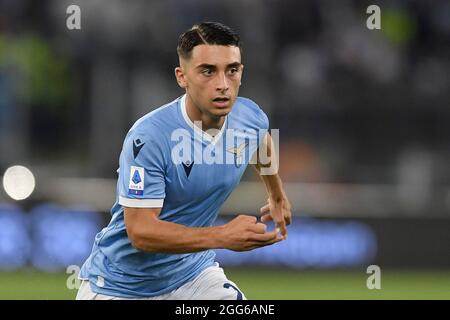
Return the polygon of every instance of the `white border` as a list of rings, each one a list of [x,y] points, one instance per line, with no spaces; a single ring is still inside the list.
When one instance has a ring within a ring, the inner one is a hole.
[[[133,199],[120,196],[119,195],[119,199],[118,203],[123,206],[127,207],[138,208],[159,208],[163,207],[164,199]]]

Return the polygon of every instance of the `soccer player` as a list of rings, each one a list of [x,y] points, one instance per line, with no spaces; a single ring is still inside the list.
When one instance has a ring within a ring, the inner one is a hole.
[[[135,123],[126,136],[119,161],[117,198],[109,225],[96,235],[91,254],[80,271],[81,286],[76,299],[246,299],[236,284],[227,278],[215,259],[214,249],[221,248],[237,251],[247,251],[274,244],[287,238],[287,226],[291,221],[291,207],[276,170],[263,174],[264,169],[270,169],[276,160],[272,139],[266,132],[269,126],[267,117],[257,104],[238,95],[243,70],[240,37],[230,28],[219,23],[205,22],[194,26],[180,36],[177,49],[180,65],[174,70],[178,85],[186,90],[184,95],[144,116]],[[254,166],[260,174],[268,193],[268,203],[261,208],[261,223],[254,216],[240,215],[224,225],[213,225],[221,207],[239,181],[248,164],[263,147],[271,160],[265,163],[257,155]],[[233,161],[207,161],[200,156],[217,153]],[[270,232],[265,224],[273,220],[277,228]],[[235,132],[230,142],[229,132]]]

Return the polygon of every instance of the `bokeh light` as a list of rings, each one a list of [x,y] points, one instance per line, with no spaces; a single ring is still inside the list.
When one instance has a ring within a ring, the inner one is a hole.
[[[27,168],[23,166],[18,165],[10,167],[6,170],[3,179],[3,186],[6,192],[9,196],[15,200],[22,200],[26,199],[31,195],[34,190],[35,186],[35,178],[32,172]]]

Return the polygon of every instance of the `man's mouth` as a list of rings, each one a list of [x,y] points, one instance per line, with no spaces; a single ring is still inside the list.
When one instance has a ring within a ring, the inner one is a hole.
[[[218,108],[228,108],[229,106],[229,104],[230,98],[229,98],[225,96],[223,97],[217,97],[212,100],[214,105]]]
[[[228,97],[218,97],[212,100],[215,102],[226,102],[230,100]]]

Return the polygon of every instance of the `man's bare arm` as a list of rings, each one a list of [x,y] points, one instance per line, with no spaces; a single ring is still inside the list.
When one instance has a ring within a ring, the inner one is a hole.
[[[262,223],[257,223],[257,219],[251,216],[241,215],[237,217],[228,223],[222,226],[208,227],[189,227],[159,219],[160,208],[125,208],[125,223],[129,239],[134,247],[140,250],[150,252],[175,253],[186,253],[221,248],[237,251],[246,251],[272,244],[282,240],[275,232],[266,232],[266,226]]]
[[[266,151],[267,159],[261,159],[258,149],[256,155],[256,163],[254,167],[259,174],[266,188],[268,195],[268,203],[260,209],[262,216],[261,221],[265,222],[273,220],[277,226],[281,231],[281,233],[286,239],[287,235],[287,230],[286,226],[290,224],[292,219],[291,206],[287,196],[284,190],[280,176],[278,174],[278,159],[271,136],[268,133],[259,147]]]

